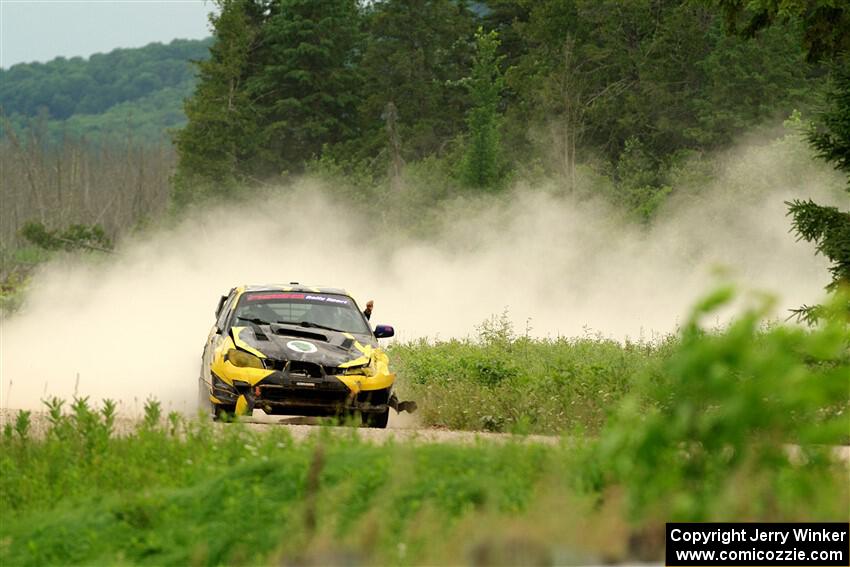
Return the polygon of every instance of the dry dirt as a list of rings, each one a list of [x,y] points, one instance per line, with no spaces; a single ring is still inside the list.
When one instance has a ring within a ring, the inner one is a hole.
[[[517,435],[502,433],[451,430],[439,428],[422,427],[408,414],[397,414],[392,411],[387,429],[357,428],[358,435],[362,438],[378,442],[384,442],[390,439],[401,441],[417,441],[427,443],[470,443],[479,439],[485,441],[518,441],[555,444],[562,438],[556,436],[536,435]],[[243,421],[252,429],[263,430],[272,427],[286,427],[296,439],[307,437],[311,432],[315,432],[320,421],[315,418],[268,416],[259,411],[255,411],[252,417]],[[345,427],[332,427],[329,429],[343,433],[349,432],[351,428]]]

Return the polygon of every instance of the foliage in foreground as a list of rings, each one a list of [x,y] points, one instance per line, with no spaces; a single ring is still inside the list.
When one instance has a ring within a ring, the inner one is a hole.
[[[732,517],[761,519],[798,512],[799,503],[808,499],[816,509],[820,500],[832,498],[817,486],[831,466],[833,447],[850,443],[850,335],[845,317],[831,316],[816,330],[779,326],[761,332],[760,323],[768,307],[764,304],[744,314],[721,333],[708,333],[699,326],[705,316],[731,300],[732,291],[725,288],[706,298],[693,312],[678,345],[656,377],[643,376],[603,429],[590,466],[598,467],[595,482],[624,489],[633,515],[645,516],[652,513],[689,521],[708,521],[721,509]],[[840,314],[848,298],[836,296],[828,308]],[[746,493],[732,479],[746,477],[752,484]],[[790,451],[799,466],[788,466]],[[847,518],[847,507],[837,519]]]
[[[850,336],[843,318],[830,318],[814,330],[792,327],[760,328],[764,308],[751,310],[723,331],[705,332],[699,321],[732,297],[728,290],[721,290],[698,306],[677,342],[666,344],[664,357],[645,365],[596,438],[573,438],[550,444],[505,440],[461,445],[390,441],[378,446],[359,437],[356,430],[317,429],[307,440],[294,441],[285,429],[251,430],[238,423],[215,426],[171,414],[163,420],[159,403],[148,401],[145,417],[131,430],[116,435],[115,406],[107,400],[98,411],[79,398],[66,414],[59,400],[47,402],[47,431],[34,435],[28,411],[5,426],[0,442],[0,562],[5,565],[90,563],[209,564],[256,564],[261,562],[416,564],[536,564],[660,559],[665,521],[847,521],[850,502],[846,463],[832,459],[833,447],[850,438]],[[509,337],[489,336],[493,356],[496,342]],[[474,345],[454,345],[466,354]]]
[[[77,402],[71,416],[57,419],[42,440],[28,436],[27,416],[6,429],[0,462],[0,514],[10,520],[0,524],[0,560],[4,565],[90,563],[208,564],[270,562],[277,556],[334,563],[366,557],[384,564],[434,557],[433,536],[447,536],[469,514],[484,517],[523,513],[534,499],[544,465],[553,466],[556,453],[536,445],[371,445],[346,432],[337,437],[320,430],[305,442],[294,442],[286,430],[251,431],[236,423],[215,430],[209,424],[172,418],[166,425],[149,418],[128,436],[109,435],[106,419]]]
[[[7,521],[0,523],[0,561],[5,565],[98,564],[186,564],[197,565],[277,563],[330,564],[542,564],[660,558],[660,541],[650,535],[664,529],[657,516],[627,520],[622,493],[585,484],[582,478],[595,447],[478,441],[467,445],[388,442],[382,446],[364,441],[355,432],[318,430],[305,441],[294,441],[286,430],[252,431],[237,423],[214,428],[208,424],[171,417],[167,424],[149,418],[128,436],[108,435],[109,410],[97,414],[78,401],[71,416],[56,420],[43,439],[30,436],[25,412],[3,435],[0,457],[0,513]],[[848,499],[844,465],[792,465],[780,458],[771,465],[789,486],[805,485],[814,491],[791,492],[778,510],[764,508],[765,493],[756,489],[763,478],[740,477],[734,468],[727,468],[722,490],[753,494],[730,509],[722,498],[705,509],[705,519],[733,520],[745,517],[775,520],[840,519],[846,514]],[[669,498],[659,492],[654,506],[664,506]]]

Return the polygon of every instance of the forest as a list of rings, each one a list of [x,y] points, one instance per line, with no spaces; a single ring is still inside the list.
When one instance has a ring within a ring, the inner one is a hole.
[[[118,143],[130,133],[154,144],[168,135],[167,129],[181,126],[186,120],[181,106],[183,99],[191,94],[196,76],[192,62],[206,59],[211,42],[211,40],[175,40],[166,45],[154,43],[142,48],[126,48],[92,56],[87,59],[76,57],[69,59],[60,57],[45,63],[22,63],[0,71],[0,108],[9,125],[21,131],[33,123],[44,122],[53,142],[58,144],[62,136],[95,139],[105,138],[112,143]]]
[[[823,3],[822,9],[775,12],[769,2],[744,8],[743,3],[646,0],[631,2],[494,0],[470,3],[447,0],[328,1],[320,4],[297,0],[218,0],[210,17],[211,39],[117,50],[89,58],[16,65],[0,72],[0,102],[3,112],[4,193],[14,205],[3,210],[3,273],[6,280],[27,241],[20,232],[31,219],[57,231],[74,224],[101,224],[113,240],[135,226],[196,204],[282,183],[304,173],[339,180],[346,198],[356,202],[393,200],[402,213],[462,195],[500,192],[520,181],[553,180],[564,192],[605,199],[623,209],[636,222],[647,224],[699,162],[711,177],[712,157],[744,136],[777,137],[788,119],[803,133],[825,109],[846,67],[846,10]],[[109,182],[109,171],[118,167],[134,173]]]
[[[492,2],[470,6],[450,0],[412,2],[391,0],[361,5],[351,0],[340,0],[317,6],[308,2],[223,2],[213,23],[216,42],[207,61],[199,65],[200,84],[186,107],[189,123],[175,140],[182,157],[175,180],[175,200],[178,204],[209,192],[225,192],[253,179],[267,181],[321,167],[398,184],[403,165],[432,160],[466,188],[496,190],[514,176],[537,170],[575,185],[577,165],[587,164],[616,180],[621,197],[640,209],[666,191],[671,170],[694,152],[705,153],[729,144],[742,132],[786,119],[793,109],[809,113],[829,71],[825,64],[807,64],[799,26],[777,23],[749,39],[726,33],[723,13],[704,3],[672,1],[608,2]]]
[[[58,253],[76,251],[100,255],[125,239],[175,222],[209,206],[245,202],[257,195],[285,194],[302,179],[317,181],[327,193],[360,212],[378,210],[379,221],[407,236],[431,238],[452,202],[510,195],[517,186],[544,187],[557,197],[607,203],[617,221],[649,232],[662,209],[682,194],[690,198],[723,179],[724,155],[746,139],[786,149],[788,162],[819,160],[838,173],[828,183],[832,204],[791,196],[787,203],[789,237],[804,240],[829,263],[829,292],[850,282],[850,213],[836,205],[850,189],[850,10],[828,1],[789,2],[780,9],[770,1],[616,0],[490,0],[482,3],[453,0],[326,0],[214,0],[209,18],[211,37],[202,41],[179,40],[79,58],[17,65],[0,71],[2,206],[0,213],[0,295],[4,308],[17,308],[33,270]],[[746,179],[723,183],[743,197],[757,183]],[[794,313],[814,323],[818,305],[804,304]]]

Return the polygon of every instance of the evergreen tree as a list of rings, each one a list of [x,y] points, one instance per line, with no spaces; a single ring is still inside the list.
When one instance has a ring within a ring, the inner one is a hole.
[[[216,0],[217,11],[209,15],[214,37],[209,59],[198,63],[199,81],[193,96],[187,100],[184,107],[188,120],[186,127],[177,133],[175,141],[180,157],[174,180],[173,198],[175,206],[180,207],[205,198],[230,194],[243,178],[240,164],[252,152],[255,127],[253,120],[254,106],[245,86],[251,70],[250,57],[256,43],[263,8],[251,0]]]
[[[819,205],[810,200],[804,201],[794,200],[787,203],[793,222],[793,228],[800,238],[816,244],[816,250],[830,260],[832,279],[826,289],[833,292],[840,287],[850,288],[850,212],[841,211],[835,207]],[[818,156],[848,175],[848,192],[850,192],[850,68],[845,68],[837,72],[835,84],[828,96],[829,107],[819,116],[819,123],[810,130],[808,137],[810,144],[816,151]],[[799,317],[812,322],[818,318],[821,310],[818,306],[812,307],[804,306],[795,312]]]
[[[301,172],[305,161],[319,155],[324,145],[339,143],[355,134],[358,79],[357,57],[361,51],[360,15],[356,0],[277,0],[270,5],[267,20],[258,38],[259,47],[255,59],[261,70],[249,83],[248,89],[257,112],[259,151],[251,169],[254,175],[263,177],[288,172]]]
[[[362,147],[351,148],[353,152],[373,156],[386,146],[382,122],[388,103],[393,103],[397,112],[397,131],[403,146],[405,160],[415,160],[440,152],[447,142],[460,134],[468,97],[458,81],[468,74],[471,62],[472,48],[470,40],[474,32],[473,16],[464,3],[453,0],[381,0],[370,5],[366,14],[368,41],[360,68],[364,79],[361,103],[359,109],[363,125],[364,139],[358,142]]]
[[[824,58],[832,61],[834,84],[827,97],[828,108],[819,115],[819,123],[808,133],[808,140],[818,157],[834,165],[836,169],[850,175],[850,6],[830,0],[788,0],[779,4],[772,0],[715,0],[723,12],[730,29],[749,37],[779,21],[793,22],[801,27],[803,45],[811,62]],[[830,260],[832,280],[827,286],[828,291],[850,287],[850,213],[833,207],[819,205],[810,200],[804,201],[794,200],[787,203],[792,220],[792,226],[799,238],[815,244],[816,250]],[[821,316],[821,306],[804,306],[794,311],[798,318],[813,323]],[[746,22],[742,30],[737,25],[742,19]],[[848,177],[848,192],[850,192],[850,177]],[[850,315],[850,304],[847,310]]]
[[[809,143],[816,151],[818,157],[834,165],[835,168],[850,175],[850,56],[842,68],[837,68],[834,84],[827,97],[829,106],[819,117],[819,124],[810,130],[808,136]]]
[[[530,153],[547,157],[545,164],[569,180],[578,154],[600,154],[615,166],[629,139],[638,138],[658,165],[682,150],[709,150],[729,143],[744,130],[774,117],[776,107],[802,107],[815,74],[811,67],[803,64],[804,53],[790,29],[780,25],[752,41],[724,36],[720,17],[701,4],[680,0],[526,0],[527,15],[518,10],[514,15],[514,26],[526,48],[507,72],[506,81],[520,103],[510,108],[508,132],[529,131]]]
[[[837,53],[850,51],[850,3],[833,0],[784,0],[780,2],[776,0],[715,0],[723,12],[729,30],[747,37],[753,37],[762,30],[778,23],[789,23],[799,27],[802,37],[802,42],[810,61],[828,58]]]
[[[500,67],[499,44],[498,35],[496,31],[485,32],[480,27],[476,35],[476,51],[471,74],[466,83],[471,99],[471,107],[467,114],[467,145],[461,165],[461,177],[466,184],[473,187],[494,189],[503,175],[503,166],[500,136],[501,115],[499,107],[504,81]]]

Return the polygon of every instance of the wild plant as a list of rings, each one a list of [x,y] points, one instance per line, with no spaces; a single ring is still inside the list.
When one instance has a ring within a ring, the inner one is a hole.
[[[27,410],[20,410],[17,415],[14,428],[20,439],[23,441],[27,441],[31,423],[31,412]]]
[[[179,433],[181,428],[182,420],[180,413],[175,411],[171,411],[167,416],[167,420],[169,428],[169,433],[172,437],[176,437]]]
[[[667,518],[701,522],[718,513],[735,514],[719,500],[718,495],[735,493],[733,483],[746,483],[756,470],[763,486],[789,486],[796,494],[811,493],[830,477],[829,446],[844,442],[850,428],[847,354],[850,340],[846,322],[834,319],[813,330],[781,326],[764,331],[759,324],[766,312],[767,304],[742,315],[724,331],[704,331],[699,322],[732,300],[733,291],[725,288],[706,298],[694,311],[682,332],[681,342],[656,377],[644,376],[605,428],[587,469],[596,468],[602,483],[624,486],[635,515],[663,507]],[[775,510],[792,505],[791,496],[772,490],[751,495],[746,503],[736,501],[736,505]],[[797,445],[801,456],[794,461],[788,448]]]
[[[48,411],[47,417],[49,424],[49,428],[48,433],[53,436],[62,439],[68,435],[70,429],[67,418],[63,412],[64,400],[57,397],[52,397],[46,400],[42,400]]]
[[[103,400],[103,406],[101,409],[101,414],[103,418],[103,427],[106,433],[107,437],[111,437],[114,432],[114,427],[117,405],[115,401],[107,398]]]
[[[143,429],[152,430],[158,428],[162,415],[162,410],[160,402],[152,398],[148,398],[145,403],[144,408],[144,415],[142,423]]]
[[[74,397],[71,407],[71,417],[76,433],[82,437],[86,437],[92,433],[99,423],[98,414],[89,407],[88,401],[89,397]]]

